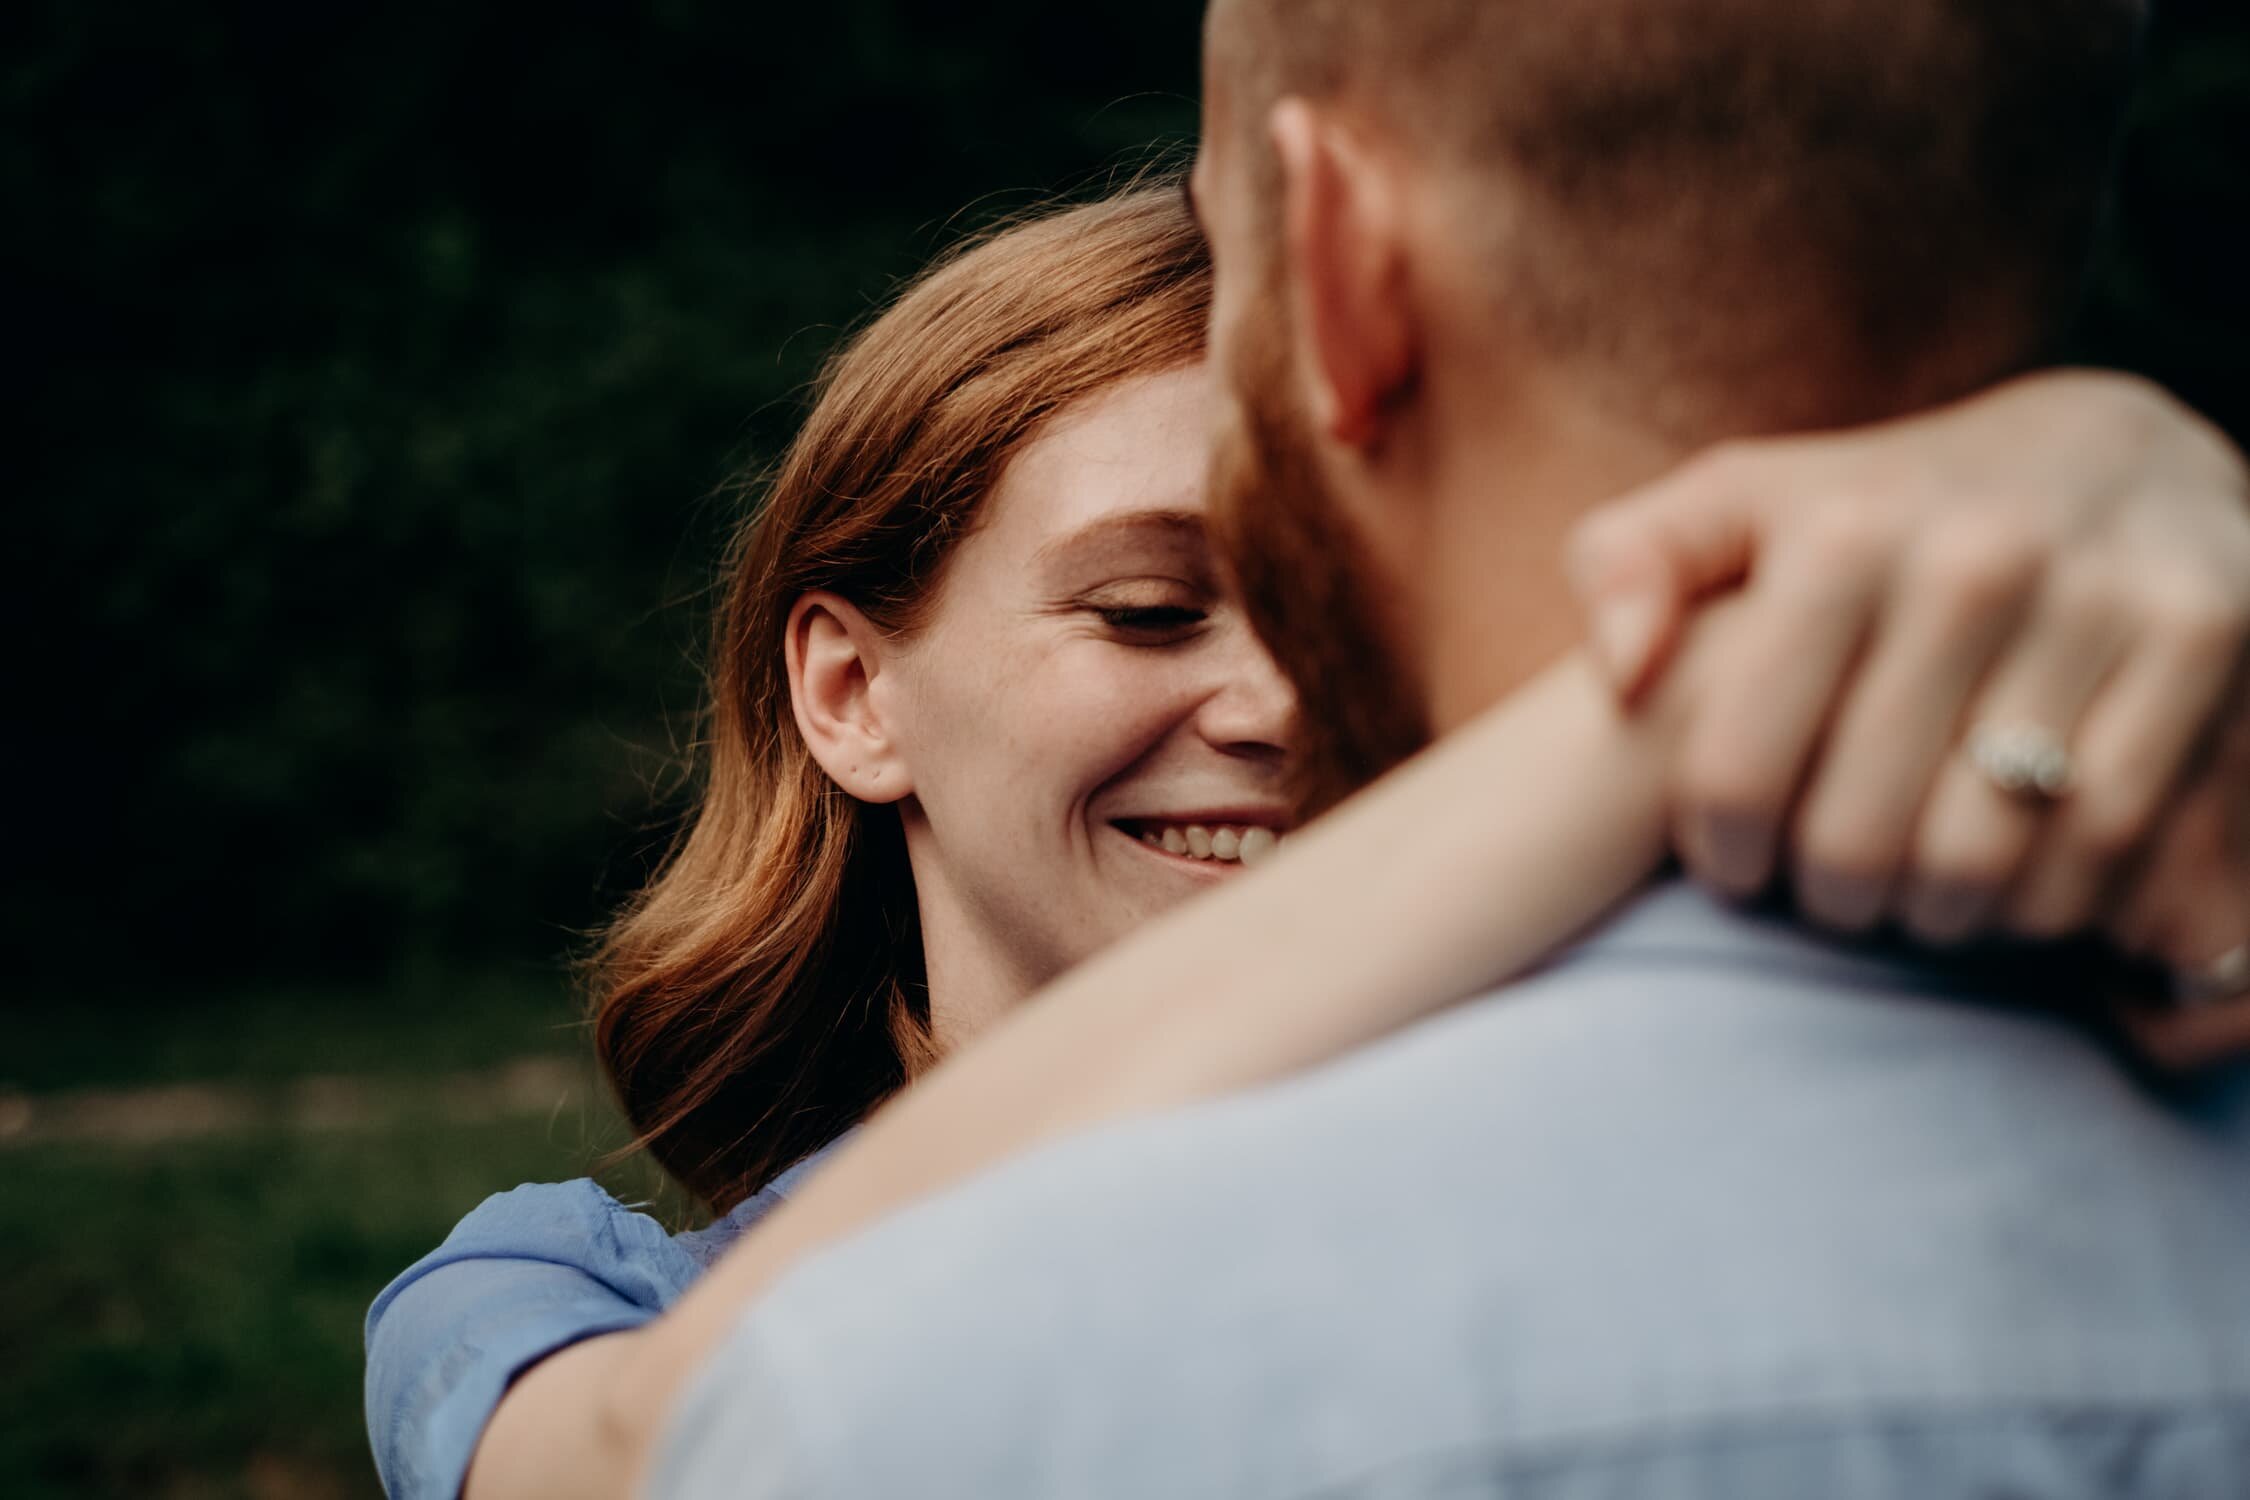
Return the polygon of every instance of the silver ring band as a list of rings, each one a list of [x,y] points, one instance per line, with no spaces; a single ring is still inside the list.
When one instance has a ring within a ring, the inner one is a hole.
[[[2172,970],[2172,999],[2182,1009],[2194,1009],[2250,997],[2250,941],[2228,951],[2209,963],[2190,969]]]

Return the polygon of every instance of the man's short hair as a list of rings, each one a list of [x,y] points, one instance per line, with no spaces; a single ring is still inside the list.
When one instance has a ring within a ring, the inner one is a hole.
[[[1575,365],[1638,418],[1681,436],[1852,421],[1940,399],[2035,359],[2077,299],[2130,78],[2145,0],[1215,0],[1208,33],[1213,66],[1224,71],[1241,149],[1268,158],[1259,122],[1274,99],[1296,93],[1363,109],[1441,169],[1463,172],[1467,199],[1501,189],[1483,218],[1471,202],[1463,222],[1493,258],[1492,311]]]

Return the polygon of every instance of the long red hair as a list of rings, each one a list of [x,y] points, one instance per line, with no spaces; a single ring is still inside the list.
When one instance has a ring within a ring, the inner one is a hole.
[[[933,1057],[915,897],[896,811],[848,798],[816,765],[794,724],[782,645],[791,605],[808,590],[834,590],[886,631],[911,632],[926,616],[953,545],[967,533],[1006,463],[1052,414],[1123,378],[1173,368],[1201,357],[1210,284],[1207,254],[1175,181],[1025,220],[964,245],[926,273],[827,361],[808,417],[771,475],[748,487],[757,506],[733,546],[712,655],[700,801],[668,861],[609,928],[591,966],[596,1047],[639,1145],[694,1194],[722,1211],[860,1119]]]

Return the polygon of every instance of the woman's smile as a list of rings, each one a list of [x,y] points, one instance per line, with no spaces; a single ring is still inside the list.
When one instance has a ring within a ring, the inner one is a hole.
[[[1279,849],[1284,822],[1276,815],[1226,812],[1177,816],[1115,819],[1111,826],[1152,853],[1176,865],[1202,866],[1216,870],[1232,866],[1255,866]]]
[[[830,677],[843,713],[880,731],[851,741],[840,762],[846,781],[883,746],[888,781],[866,791],[896,797],[913,879],[936,1034],[950,1041],[1151,918],[1272,853],[1293,814],[1282,798],[1297,701],[1221,576],[1205,525],[1209,370],[1195,362],[1121,381],[1050,419],[1001,472],[917,628],[905,636],[864,629],[873,671]],[[964,992],[975,998],[965,1020],[955,1003]]]

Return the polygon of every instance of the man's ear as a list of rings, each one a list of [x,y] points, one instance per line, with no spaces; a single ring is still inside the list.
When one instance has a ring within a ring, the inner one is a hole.
[[[1402,206],[1398,185],[1366,142],[1332,114],[1302,98],[1290,97],[1275,104],[1267,124],[1280,171],[1283,247],[1310,411],[1318,430],[1340,442],[1363,448],[1379,439],[1386,411],[1415,378],[1419,352],[1407,281]]]
[[[855,605],[835,594],[814,591],[799,598],[791,610],[785,635],[785,657],[795,719],[815,762],[849,795],[868,803],[894,803],[914,790],[876,683],[885,668],[885,638]]]

